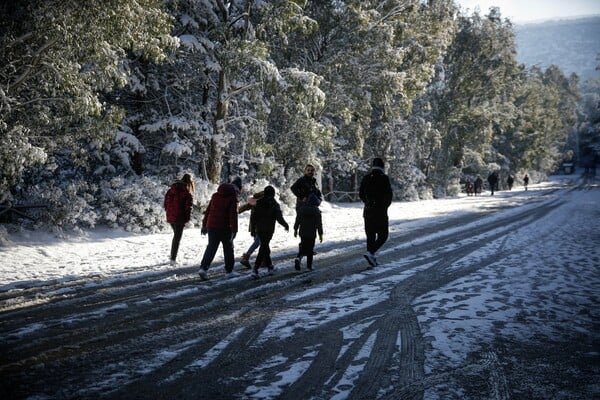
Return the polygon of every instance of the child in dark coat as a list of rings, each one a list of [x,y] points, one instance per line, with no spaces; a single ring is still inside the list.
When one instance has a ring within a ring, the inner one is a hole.
[[[252,236],[258,235],[260,242],[260,247],[254,265],[252,277],[256,279],[259,277],[258,270],[263,263],[268,267],[269,274],[272,274],[274,269],[271,261],[270,252],[270,242],[273,236],[275,229],[275,221],[284,227],[286,231],[289,231],[289,225],[283,218],[280,206],[275,199],[275,189],[271,186],[266,186],[263,192],[263,197],[257,201],[252,214],[250,224],[252,228]]]
[[[298,272],[301,268],[301,260],[303,256],[307,256],[307,261],[306,265],[307,269],[312,271],[312,266],[315,243],[317,232],[321,243],[322,241],[323,233],[321,212],[318,208],[320,201],[316,195],[310,194],[306,203],[299,208],[297,214],[294,226],[294,237],[300,236],[300,247],[298,255],[294,261],[294,267]]]

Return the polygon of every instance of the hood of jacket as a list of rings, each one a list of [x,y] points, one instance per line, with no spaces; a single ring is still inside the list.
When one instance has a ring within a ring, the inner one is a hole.
[[[220,195],[224,196],[233,195],[237,195],[238,191],[237,187],[234,185],[230,183],[224,183],[218,186],[217,193]]]

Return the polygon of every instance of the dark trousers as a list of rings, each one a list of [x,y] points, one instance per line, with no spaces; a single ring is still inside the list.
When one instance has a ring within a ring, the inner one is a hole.
[[[257,256],[255,261],[254,270],[258,270],[258,269],[262,264],[268,267],[272,267],[272,261],[270,256],[271,252],[270,247],[270,242],[274,233],[257,232],[256,234],[260,240],[260,245]]]
[[[220,243],[223,247],[225,267],[226,272],[232,272],[234,265],[234,251],[232,233],[229,229],[208,229],[208,244],[205,250],[200,266],[201,269],[207,270],[214,259]]]
[[[312,235],[313,236],[300,236],[301,241],[300,242],[299,249],[298,258],[302,258],[303,256],[307,256],[307,268],[311,268],[312,266],[316,236]]]
[[[178,250],[182,236],[185,224],[181,223],[171,223],[171,226],[173,230],[174,234],[172,241],[170,259],[174,261],[176,259],[178,252]]]
[[[365,226],[365,230],[367,241],[367,251],[373,254],[382,247],[387,240],[389,235],[387,214],[365,214],[364,218]]]

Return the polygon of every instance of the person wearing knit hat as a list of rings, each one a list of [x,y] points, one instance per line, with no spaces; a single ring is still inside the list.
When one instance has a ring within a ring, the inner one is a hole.
[[[241,191],[242,189],[242,181],[240,177],[235,177],[232,181],[231,183],[237,187],[238,191]]]
[[[384,168],[384,163],[382,159],[377,157],[373,159],[372,164],[373,167]]]
[[[389,178],[384,172],[384,163],[382,159],[375,157],[372,162],[372,170],[362,179],[359,190],[359,196],[364,204],[363,214],[366,237],[367,252],[363,255],[371,267],[377,266],[376,253],[383,245],[386,242],[389,235],[389,221],[387,211],[392,202],[393,194]]]
[[[300,236],[300,242],[298,254],[294,261],[294,266],[296,271],[301,271],[301,259],[306,255],[306,266],[308,270],[313,271],[313,261],[315,241],[318,234],[321,243],[323,239],[322,217],[319,208],[320,201],[316,195],[311,193],[305,205],[301,206],[297,214],[294,225],[294,237]]]
[[[260,240],[260,245],[251,277],[255,279],[259,278],[259,269],[263,264],[267,266],[269,275],[273,274],[274,270],[271,258],[270,242],[273,236],[275,229],[275,223],[278,222],[288,232],[290,227],[283,217],[279,203],[275,199],[275,189],[269,185],[263,189],[263,197],[256,201],[256,205],[252,214],[250,224],[252,227],[252,236],[258,236]]]

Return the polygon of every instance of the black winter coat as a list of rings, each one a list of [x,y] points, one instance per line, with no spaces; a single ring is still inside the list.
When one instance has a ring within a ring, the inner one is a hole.
[[[297,198],[296,206],[299,206],[304,203],[304,199],[307,199],[311,193],[315,194],[319,199],[322,199],[322,195],[320,190],[318,189],[315,178],[304,175],[297,180],[290,188],[293,193]]]
[[[364,203],[364,215],[373,213],[378,214],[383,214],[387,215],[387,208],[391,205],[393,194],[388,176],[379,168],[373,168],[369,174],[368,174],[362,179],[359,191],[359,197]]]
[[[289,230],[289,225],[283,218],[280,206],[273,197],[263,197],[257,201],[251,216],[250,224],[253,230],[253,235],[257,233],[268,234],[272,235],[275,230],[275,223],[276,221],[287,230]]]
[[[318,233],[321,237],[323,234],[321,211],[315,205],[304,204],[298,211],[294,225],[294,230],[299,229],[299,235],[313,237]]]

